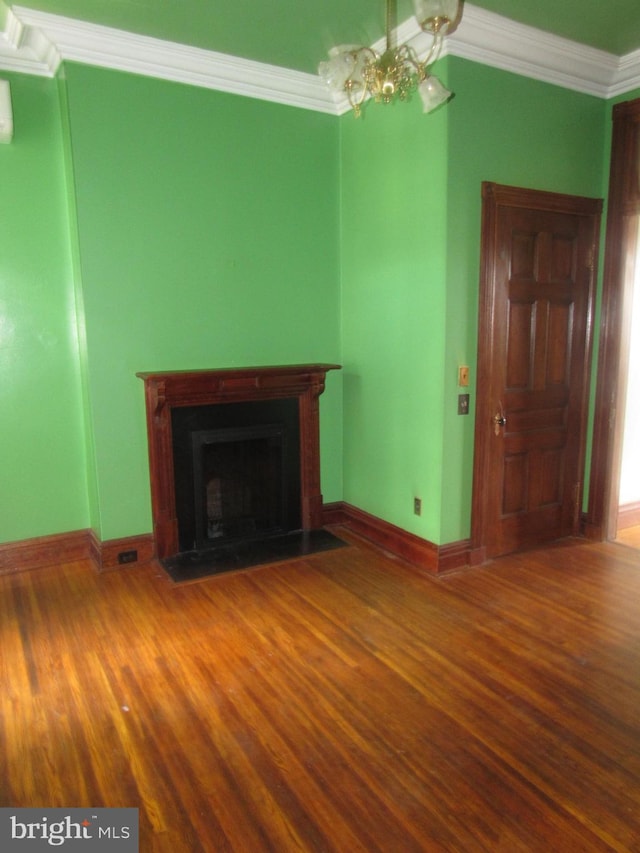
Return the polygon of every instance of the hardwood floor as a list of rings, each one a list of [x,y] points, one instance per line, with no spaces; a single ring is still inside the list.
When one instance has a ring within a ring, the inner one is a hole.
[[[199,851],[312,851],[408,853],[412,851],[640,851],[640,553],[621,545],[574,542],[501,559],[487,566],[442,577],[427,577],[353,538],[349,547],[290,562],[175,587],[157,566],[137,567],[97,575],[82,562],[0,578],[0,757],[0,806],[132,806],[140,808],[141,851],[188,853]]]
[[[616,541],[634,548],[640,549],[640,526],[633,526],[633,527],[618,529],[616,536]]]

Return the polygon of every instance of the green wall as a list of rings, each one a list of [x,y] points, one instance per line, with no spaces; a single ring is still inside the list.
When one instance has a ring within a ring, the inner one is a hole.
[[[59,103],[56,81],[26,75],[5,73],[1,76],[10,81],[14,118],[14,142],[0,146],[0,420],[3,428],[0,446],[0,543],[86,528],[88,524],[82,414],[74,297]]]
[[[447,107],[423,117],[418,102],[389,109],[371,107],[360,125],[349,116],[343,118],[343,311],[345,382],[345,500],[440,545],[469,537],[473,458],[477,311],[482,180],[590,196],[602,196],[602,152],[606,104],[602,100],[449,56],[440,66],[439,73],[456,94]],[[471,366],[471,415],[457,415],[457,367],[462,364]],[[419,518],[413,514],[413,496],[422,497],[423,511]]]
[[[456,95],[450,109],[447,311],[447,381],[445,403],[443,502],[441,542],[454,541],[469,535],[474,436],[475,368],[472,372],[472,415],[466,419],[456,415],[456,369],[459,358],[476,368],[478,280],[480,256],[481,182],[486,181],[590,197],[603,197],[604,191],[602,149],[609,108],[604,100],[452,57],[450,61],[450,84]]]
[[[344,499],[349,503],[434,542],[439,536],[441,490],[445,329],[443,320],[445,311],[447,175],[447,116],[443,109],[426,118],[415,99],[406,104],[368,105],[359,120],[350,114],[342,117],[342,256],[345,435]],[[413,515],[413,496],[422,497],[423,513],[420,518]]]
[[[457,95],[447,107],[424,117],[418,101],[389,107],[370,106],[362,119],[331,116],[78,64],[67,64],[59,82],[10,73],[16,129],[14,143],[0,147],[1,252],[0,257],[0,388],[3,427],[0,543],[92,526],[103,540],[149,532],[151,523],[143,393],[136,371],[318,361],[343,362],[344,371],[330,374],[321,403],[323,492],[326,501],[343,500],[440,545],[468,537],[472,473],[481,186],[483,180],[600,197],[606,188],[610,103],[448,56],[438,71]],[[471,416],[457,417],[457,365],[471,365]],[[413,496],[422,497],[423,515],[413,515]]]
[[[151,530],[143,387],[135,372],[321,361],[340,362],[338,251],[338,126],[332,117],[255,100],[72,63],[65,70],[77,218],[80,273],[86,332],[87,394],[94,446],[95,504],[91,523],[104,540]],[[341,498],[341,376],[332,372],[321,400],[322,479],[325,501]]]

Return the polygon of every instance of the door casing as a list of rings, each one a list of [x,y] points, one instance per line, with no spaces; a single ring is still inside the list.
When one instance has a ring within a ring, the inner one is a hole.
[[[588,504],[584,524],[584,532],[587,537],[599,541],[616,537],[619,471],[620,467],[625,384],[622,374],[625,354],[624,317],[631,297],[629,261],[637,252],[637,228],[631,223],[640,213],[640,98],[615,105],[612,112],[613,125],[605,254],[599,334],[598,360]]]
[[[499,185],[487,182],[483,184],[483,209],[478,341],[477,391],[471,544],[471,563],[476,564],[485,560],[488,554],[488,543],[494,538],[491,528],[496,508],[487,506],[485,485],[492,474],[491,462],[493,450],[491,430],[496,402],[490,391],[495,385],[493,374],[497,369],[493,330],[496,319],[496,279],[500,265],[505,261],[496,257],[498,214],[500,206],[508,206],[534,211],[579,215],[593,218],[593,249],[585,326],[584,354],[581,367],[579,413],[577,411],[578,435],[573,437],[578,443],[579,464],[578,481],[582,485],[585,459],[589,370],[590,366],[595,274],[597,267],[597,242],[602,204],[600,200]],[[578,533],[580,518],[581,486],[580,493],[572,495],[573,532]]]

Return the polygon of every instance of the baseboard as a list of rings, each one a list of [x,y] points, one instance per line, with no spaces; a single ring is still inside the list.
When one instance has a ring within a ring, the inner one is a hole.
[[[470,540],[467,539],[438,546],[438,563],[437,572],[441,573],[463,568],[472,565],[480,565],[479,561],[474,561],[470,547]]]
[[[0,545],[0,574],[24,571],[80,560],[89,560],[98,572],[122,569],[148,562],[155,558],[155,545],[152,533],[101,542],[93,530],[82,530]],[[344,502],[323,505],[322,520],[324,526],[343,525],[379,547],[430,573],[441,573],[477,564],[467,539],[439,546]]]
[[[470,566],[470,541],[464,540],[439,546],[344,502],[323,505],[323,524],[328,525],[343,525],[382,548],[423,570],[433,573],[441,573]]]
[[[617,529],[626,529],[640,525],[640,501],[618,506],[617,523]]]
[[[96,569],[100,572],[122,569],[151,561],[155,556],[155,546],[153,534],[144,534],[101,542],[92,530],[91,535],[91,557]]]
[[[323,526],[340,525],[346,525],[348,522],[348,515],[346,509],[346,504],[342,502],[335,502],[331,503],[324,503],[322,509],[322,522]]]
[[[149,534],[101,542],[93,530],[80,530],[8,543],[0,544],[0,575],[33,570],[83,560],[89,560],[97,571],[106,571],[142,563],[153,559],[155,552],[153,536]],[[121,562],[123,554],[129,555],[129,559]]]
[[[33,538],[26,540],[0,544],[0,574],[8,574],[36,569],[74,561],[91,559],[90,535],[88,530],[82,530],[65,533]]]

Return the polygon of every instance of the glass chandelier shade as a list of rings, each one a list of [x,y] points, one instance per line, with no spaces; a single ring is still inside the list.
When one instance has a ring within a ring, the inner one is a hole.
[[[442,35],[446,34],[451,26],[455,23],[458,16],[459,6],[459,0],[413,0],[414,9],[416,18],[419,25],[422,30],[434,33],[440,32]]]
[[[451,94],[435,76],[429,73],[429,67],[438,59],[444,37],[458,20],[460,0],[413,0],[416,18],[421,29],[433,36],[431,47],[425,59],[419,60],[415,50],[408,44],[397,46],[393,44],[391,26],[391,0],[387,0],[386,31],[386,49],[380,55],[371,48],[353,45],[343,45],[330,49],[328,60],[319,64],[319,75],[330,89],[345,93],[356,116],[360,115],[362,106],[368,97],[372,97],[376,102],[389,103],[395,100],[407,100],[411,93],[417,89],[422,99],[424,112],[429,112],[450,98]]]

